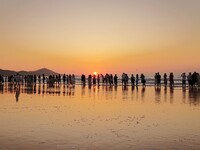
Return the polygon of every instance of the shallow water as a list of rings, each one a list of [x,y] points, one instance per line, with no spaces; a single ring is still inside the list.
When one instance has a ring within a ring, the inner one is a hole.
[[[97,86],[89,88],[76,85],[75,87],[71,86],[50,88],[45,85],[29,87],[22,86],[18,92],[11,86],[6,85],[0,92],[0,150],[15,149],[42,149],[46,150],[63,149],[115,149],[119,150],[124,149],[200,149],[200,89],[196,88],[192,89],[179,87],[175,88],[164,87],[158,88],[151,86],[145,88],[141,87],[135,88],[130,87],[124,88],[121,86],[115,87]]]

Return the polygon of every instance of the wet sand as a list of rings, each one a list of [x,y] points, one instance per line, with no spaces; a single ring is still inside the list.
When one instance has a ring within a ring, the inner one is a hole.
[[[42,149],[46,150],[87,149],[97,149],[101,150],[108,149],[114,149],[118,150],[125,149],[200,149],[200,89],[196,88],[192,89],[179,87],[175,88],[156,88],[152,86],[144,88],[141,87],[135,88],[130,87],[124,88],[120,86],[116,87],[97,86],[89,88],[86,86],[84,89],[81,85],[50,88],[46,86],[38,85],[34,87],[21,87],[18,93],[11,87],[7,87],[0,91],[0,150],[15,149]]]

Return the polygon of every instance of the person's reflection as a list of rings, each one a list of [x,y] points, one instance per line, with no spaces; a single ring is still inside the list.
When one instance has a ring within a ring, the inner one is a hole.
[[[170,103],[172,104],[173,103],[174,95],[174,87],[172,86],[170,86]]]
[[[11,93],[13,93],[14,86],[12,86],[14,85],[10,83],[8,86],[8,91]]]
[[[115,84],[114,89],[117,93],[117,85],[116,86]]]
[[[93,99],[95,99],[96,95],[96,85],[93,85]]]
[[[90,99],[91,97],[91,84],[88,84],[88,95]]]
[[[3,92],[4,89],[4,86],[1,82],[0,84],[0,91],[3,95],[4,90]]]
[[[141,99],[143,102],[145,95],[146,86],[142,86],[141,93]]]
[[[21,92],[22,93],[24,93],[25,89],[25,84],[22,83]]]
[[[76,95],[75,94],[75,85],[72,85],[72,89],[71,93],[72,91],[72,96]]]
[[[93,85],[93,93],[96,93],[96,85]]]
[[[199,104],[200,98],[200,88],[196,87],[190,87],[188,92],[189,100],[190,104],[197,105]]]
[[[36,94],[36,84],[34,84],[34,88],[33,91],[34,89],[34,94]]]
[[[20,90],[20,86],[19,86],[17,87],[16,88],[15,96],[16,98],[16,102],[20,101],[19,100]]]
[[[138,100],[138,86],[136,86],[136,100]]]
[[[32,94],[33,92],[33,84],[27,84],[26,89],[25,87],[25,92],[28,94]]]
[[[186,103],[186,86],[182,86],[182,99],[183,103]]]
[[[114,99],[117,99],[117,85],[114,85]]]
[[[97,92],[99,95],[100,89],[100,85],[98,83],[97,88]]]
[[[124,85],[122,87],[122,91],[128,91],[128,86]]]
[[[91,84],[88,84],[88,89],[91,90]]]
[[[55,86],[55,91],[56,95],[60,96],[61,91],[61,87],[62,86],[59,85]]]
[[[164,101],[167,102],[167,86],[164,86]]]
[[[136,86],[131,86],[131,90],[134,91],[135,87]]]
[[[125,99],[123,100],[128,99],[128,86],[122,86],[122,99]]]
[[[64,83],[63,85],[63,96],[65,96],[66,91],[66,87]]]
[[[135,87],[133,84],[131,87],[131,100],[133,100],[133,98]]]
[[[39,84],[38,89],[38,94],[42,93],[41,92],[41,84]]]
[[[155,86],[155,99],[156,103],[160,103],[161,95],[161,86]]]
[[[42,95],[46,94],[45,93],[45,84],[43,84],[42,87]]]
[[[83,84],[82,87],[81,96],[84,96],[85,94],[85,84]]]

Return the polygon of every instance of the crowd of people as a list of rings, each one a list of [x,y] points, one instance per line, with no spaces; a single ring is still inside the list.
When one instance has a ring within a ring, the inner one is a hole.
[[[54,75],[45,76],[44,74],[42,75],[22,75],[18,74],[9,76],[6,76],[0,75],[0,84],[2,84],[6,82],[18,85],[23,84],[37,84],[35,83],[42,84],[57,85],[64,84],[71,85],[75,85],[77,80],[80,80],[82,85],[84,85],[88,84],[89,86],[94,85],[107,85],[111,86],[113,85],[117,86],[119,82],[124,86],[126,86],[130,84],[133,86],[138,86],[139,82],[139,80],[142,86],[146,86],[147,81],[144,74],[138,75],[137,73],[134,77],[133,73],[129,78],[128,74],[124,73],[122,74],[121,78],[118,78],[117,74],[114,75],[106,73],[105,75],[101,74],[91,75],[91,74],[86,77],[86,75],[82,74],[80,78],[81,79],[76,78],[74,74]],[[199,73],[196,72],[192,73],[190,72],[187,76],[186,73],[182,73],[180,77],[181,77],[182,82],[182,86],[186,86],[187,84],[192,87],[196,86],[200,86],[200,77]],[[155,80],[155,86],[161,86],[161,84],[165,85],[166,87],[169,83],[170,86],[174,86],[174,74],[170,73],[168,77],[166,73],[165,74],[164,72],[163,79],[158,71],[154,76]]]
[[[196,86],[200,86],[200,77],[199,73],[196,72],[192,73],[190,71],[188,75],[186,75],[185,71],[184,73],[182,73],[180,77],[181,77],[182,85],[182,86],[186,86],[188,82],[188,86],[192,87]],[[169,79],[169,83],[170,86],[174,86],[174,74],[172,73],[169,74],[169,78],[168,80],[167,76],[166,72],[163,77],[164,85],[167,86],[168,82]],[[156,75],[154,76],[155,80],[155,85],[159,86],[160,84],[161,86],[161,75],[158,73],[160,72],[154,74]]]

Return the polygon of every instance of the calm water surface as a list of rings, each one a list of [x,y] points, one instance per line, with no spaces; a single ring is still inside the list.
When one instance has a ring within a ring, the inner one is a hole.
[[[104,86],[87,88],[77,85],[73,87],[62,86],[53,88],[49,88],[45,85],[29,87],[22,86],[19,92],[7,85],[0,89],[0,150],[15,149],[42,149],[46,150],[65,149],[97,149],[101,150],[108,149],[114,149],[118,150],[125,149],[200,149],[200,89],[196,88],[192,89],[179,87],[175,88],[163,87],[159,88],[151,87],[142,88],[144,87],[132,88],[133,87],[122,88],[121,86],[115,87],[108,87]]]

